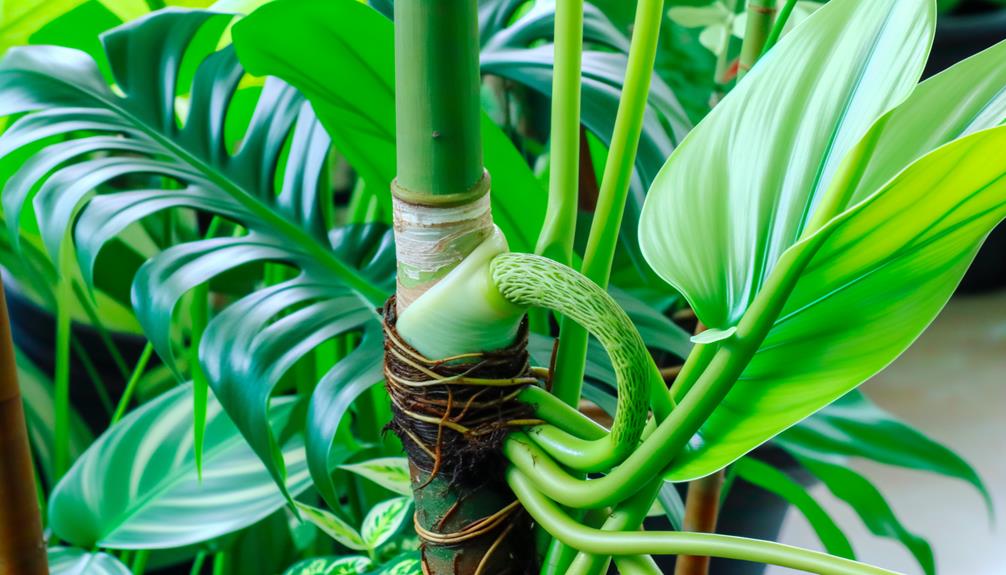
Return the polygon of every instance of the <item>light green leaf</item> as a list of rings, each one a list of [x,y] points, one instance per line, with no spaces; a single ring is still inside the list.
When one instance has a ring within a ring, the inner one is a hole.
[[[718,25],[722,26],[734,16],[720,0],[716,0],[710,4],[703,6],[673,6],[667,12],[670,19],[680,25],[688,28],[707,27]]]
[[[372,565],[371,559],[364,556],[345,556],[343,557],[319,557],[305,560],[297,563],[285,571],[282,575],[355,575],[365,573]]]
[[[418,553],[414,552],[410,552],[398,556],[386,563],[380,572],[380,575],[422,575],[422,569],[421,560]]]
[[[831,221],[828,225],[793,248],[787,257],[808,258],[779,314],[757,352],[725,399],[702,427],[700,437],[676,463],[673,478],[701,476],[729,462],[841,396],[888,365],[912,343],[945,305],[990,230],[1006,216],[1006,165],[1001,152],[1006,143],[1006,128],[995,128],[957,140],[920,159],[875,194]]]
[[[131,570],[113,556],[102,552],[89,552],[79,548],[59,547],[48,548],[48,558],[50,575],[131,575]]]
[[[1002,42],[921,83],[905,102],[884,116],[868,133],[849,156],[842,169],[849,171],[849,182],[843,190],[847,205],[854,205],[876,191],[905,167],[927,153],[960,137],[1000,125],[1006,116],[1006,43]]]
[[[935,564],[932,549],[926,540],[910,531],[902,525],[881,493],[869,480],[851,468],[844,458],[819,454],[793,452],[800,464],[822,481],[835,496],[849,504],[861,518],[871,533],[878,536],[892,539],[901,543],[911,552],[927,575],[935,575]]]
[[[722,330],[718,329],[710,329],[702,332],[691,337],[691,342],[699,344],[707,344],[719,342],[729,339],[735,334],[737,330],[736,325],[727,329]]]
[[[373,550],[389,540],[401,527],[410,514],[412,497],[399,497],[384,501],[376,505],[365,517],[361,529],[361,534],[368,547]]]
[[[701,45],[714,54],[719,54],[724,47],[724,43],[726,42],[729,28],[725,25],[713,25],[703,29],[699,36],[699,41]]]
[[[661,276],[685,295],[706,327],[722,329],[736,324],[784,251],[798,240],[814,207],[829,184],[839,163],[879,117],[909,95],[924,67],[935,20],[934,8],[927,0],[833,0],[780,42],[678,146],[651,187],[642,215],[639,238],[647,261]]]
[[[361,476],[403,496],[412,497],[412,492],[408,461],[403,457],[386,457],[353,464],[342,465],[341,468]]]
[[[215,401],[208,406],[202,481],[198,478],[194,462],[191,385],[182,385],[137,409],[107,431],[84,453],[53,491],[49,508],[49,525],[58,537],[83,547],[98,546],[123,549],[155,549],[179,547],[215,538],[255,523],[283,506],[285,499],[262,464]],[[295,495],[310,486],[302,440],[298,435],[283,446],[283,457],[289,469],[287,488]],[[269,421],[277,428],[286,427],[295,403],[284,399],[276,399]]]
[[[731,468],[742,478],[750,483],[777,495],[798,509],[808,521],[828,553],[851,559],[856,559],[850,542],[844,533],[827,512],[812,496],[805,487],[780,470],[756,459],[745,457],[735,463]]]
[[[342,545],[350,549],[361,551],[368,550],[368,546],[356,529],[329,511],[298,502],[297,507],[305,518]]]

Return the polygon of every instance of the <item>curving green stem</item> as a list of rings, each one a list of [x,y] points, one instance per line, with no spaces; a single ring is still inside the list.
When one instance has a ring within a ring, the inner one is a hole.
[[[780,11],[772,28],[763,46],[761,56],[764,56],[778,41],[797,3],[797,0],[786,0],[785,4]]]
[[[549,194],[545,222],[539,236],[535,252],[568,265],[572,257],[578,205],[581,85],[581,68],[583,37],[583,0],[557,0],[555,10],[554,41],[554,66],[551,113]]]
[[[663,484],[663,480],[657,480],[615,508],[610,514],[600,530],[612,532],[634,531],[639,530],[640,526]],[[611,560],[610,556],[579,552],[570,567],[566,575],[596,575],[606,573]]]
[[[652,372],[649,366],[652,362],[644,343],[627,315],[606,292],[581,274],[548,258],[526,254],[507,253],[494,258],[491,265],[492,276],[496,286],[505,299],[517,305],[542,307],[554,310],[577,322],[597,337],[609,354],[616,374],[618,393],[618,403],[610,436],[586,440],[552,425],[541,425],[529,431],[539,445],[567,467],[586,472],[603,470],[624,460],[635,448],[646,424]]]
[[[898,575],[891,571],[819,552],[794,547],[778,543],[717,534],[680,532],[615,532],[589,528],[574,521],[555,503],[538,491],[527,476],[512,466],[507,472],[507,482],[525,508],[538,524],[564,543],[587,553],[610,555],[683,554],[728,558],[776,565],[823,575]]]
[[[762,290],[756,297],[731,338],[718,343],[718,349],[689,392],[670,414],[624,462],[600,479],[584,480],[573,477],[524,434],[514,432],[503,445],[504,452],[508,459],[524,473],[534,477],[536,485],[549,497],[565,505],[577,508],[598,508],[625,500],[648,482],[656,478],[687,444],[720,403],[740,376],[768,333],[782,309],[801,272],[827,235],[818,234],[784,253]]]
[[[589,278],[603,288],[607,287],[640,138],[659,38],[660,25],[663,18],[663,0],[640,0],[637,5],[624,85],[616,116],[608,158],[606,162],[581,270]],[[587,345],[587,331],[571,319],[563,318],[560,331],[560,340],[556,362],[556,373],[553,390],[556,395],[571,405],[576,405],[581,393]]]

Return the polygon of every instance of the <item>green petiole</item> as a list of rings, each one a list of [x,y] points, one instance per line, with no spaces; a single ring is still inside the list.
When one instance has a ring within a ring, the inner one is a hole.
[[[728,558],[777,565],[823,575],[897,575],[891,571],[819,552],[802,549],[778,543],[717,534],[678,532],[614,532],[586,527],[571,519],[567,513],[537,490],[529,478],[519,470],[512,467],[507,472],[507,482],[530,515],[551,534],[570,546],[587,553],[610,555],[684,554]]]

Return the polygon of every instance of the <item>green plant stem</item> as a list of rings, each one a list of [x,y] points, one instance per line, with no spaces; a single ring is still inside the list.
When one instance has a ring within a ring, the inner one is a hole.
[[[814,551],[797,548],[777,543],[716,534],[676,532],[614,532],[586,527],[574,521],[556,504],[537,490],[528,477],[512,466],[507,473],[508,483],[534,520],[566,544],[585,552],[604,555],[693,554],[764,563],[825,575],[897,575],[891,571]]]
[[[54,424],[54,472],[57,479],[62,477],[69,467],[70,461],[69,451],[70,447],[70,353],[72,333],[72,323],[70,308],[74,296],[69,272],[71,268],[69,250],[64,248],[60,254],[60,266],[61,276],[57,287],[56,332],[55,349],[54,402],[55,419]]]
[[[786,0],[786,2],[780,11],[763,46],[761,56],[764,56],[778,42],[787,23],[796,5],[798,0]]]
[[[716,54],[716,63],[714,71],[714,88],[709,105],[713,108],[727,91],[727,76],[732,35],[729,31],[725,34]],[[736,17],[737,0],[725,0],[725,4],[728,11]]]
[[[454,194],[469,190],[482,178],[483,172],[480,126],[479,48],[477,31],[478,3],[473,0],[402,0],[395,2],[395,24],[396,94],[397,185],[413,193],[433,196]]]
[[[229,557],[227,551],[218,551],[214,555],[212,571],[212,575],[225,575],[228,571]]]
[[[623,463],[602,478],[586,481],[573,477],[523,433],[513,433],[504,444],[504,452],[508,459],[526,474],[533,476],[536,484],[547,496],[565,505],[577,508],[596,508],[616,503],[629,497],[643,484],[655,478],[686,445],[723,399],[746,367],[773,325],[802,271],[827,235],[819,233],[813,240],[798,245],[783,254],[776,268],[745,314],[732,338],[721,342],[716,353],[684,399],[657,428]]]
[[[207,551],[199,551],[194,559],[190,572],[190,575],[200,575],[207,556]]]
[[[124,378],[128,377],[128,367],[120,351],[105,326],[96,310],[89,300],[87,294],[78,282],[72,282],[72,287],[75,294],[90,322],[98,331],[100,339],[112,358],[121,376]]]
[[[153,345],[148,342],[144,348],[138,361],[129,379],[111,420],[110,427],[122,419],[128,409],[129,403],[153,353]]]
[[[776,9],[776,0],[749,0],[747,4],[747,24],[738,67],[738,79],[742,78],[754,65],[762,53],[768,37],[771,31]]]
[[[143,575],[146,569],[146,566],[150,556],[150,550],[142,549],[137,551],[131,565],[131,570],[133,575]]]
[[[657,480],[617,507],[610,514],[602,526],[600,530],[613,532],[632,531],[638,530],[640,526],[663,484],[663,480]],[[611,556],[579,552],[568,570],[568,575],[601,575],[607,571],[611,561]]]
[[[554,65],[551,115],[549,192],[545,222],[539,236],[536,252],[566,265],[571,264],[578,206],[580,155],[581,66],[583,39],[583,0],[557,0],[555,10],[554,39]]]
[[[114,408],[107,388],[102,377],[98,372],[88,352],[76,337],[71,337],[71,349],[81,364],[91,382],[106,413],[110,417]]]
[[[619,104],[609,152],[602,177],[601,186],[581,269],[583,274],[603,288],[607,287],[638,147],[654,65],[664,4],[663,0],[640,0],[637,6],[634,27],[623,90]],[[587,330],[564,316],[561,323],[559,341],[552,392],[569,405],[577,405],[581,394],[587,347]]]

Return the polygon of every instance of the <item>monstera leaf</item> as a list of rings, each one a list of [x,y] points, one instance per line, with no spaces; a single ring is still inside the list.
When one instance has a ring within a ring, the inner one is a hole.
[[[926,58],[934,27],[934,5],[926,0],[833,0],[784,38],[691,134],[668,161],[648,195],[640,229],[642,248],[651,266],[686,297],[703,323],[724,333],[736,327],[735,337],[708,344],[742,351],[731,368],[740,376],[682,456],[673,461],[668,477],[679,481],[710,474],[849,391],[891,362],[920,334],[947,301],[986,235],[1006,214],[1006,164],[999,150],[1006,140],[1006,130],[993,128],[1003,117],[1001,95],[983,75],[990,65],[963,64],[912,93]],[[948,111],[941,83],[966,94],[962,111]]]
[[[275,79],[267,79],[260,91],[238,87],[244,75],[231,46],[210,54],[197,48],[213,44],[193,39],[222,31],[231,17],[204,11],[167,9],[122,26],[101,37],[117,86],[110,87],[86,54],[64,48],[37,46],[12,49],[0,66],[1,114],[24,114],[0,137],[0,157],[38,141],[49,143],[26,161],[4,189],[3,204],[13,243],[32,201],[44,242],[53,258],[73,248],[87,280],[91,282],[98,253],[113,236],[159,212],[184,208],[212,214],[230,226],[226,237],[186,238],[151,258],[136,274],[131,297],[139,321],[160,356],[173,367],[172,314],[185,294],[225,273],[254,263],[275,262],[298,270],[296,277],[252,292],[210,321],[200,341],[204,370],[221,404],[284,490],[284,460],[267,421],[270,394],[286,370],[325,340],[342,333],[380,331],[376,309],[390,291],[394,275],[393,245],[384,229],[369,228],[330,230],[324,180],[330,140],[308,104],[294,89]],[[350,355],[350,363],[335,365],[312,396],[310,414],[330,413],[332,404],[359,393],[348,374],[380,363],[381,348],[366,342]],[[327,454],[338,420],[313,427],[306,441],[312,469],[321,482],[329,482]],[[201,60],[190,85],[179,83],[181,61]],[[354,392],[340,395],[347,384]],[[197,400],[197,412],[206,408]]]

